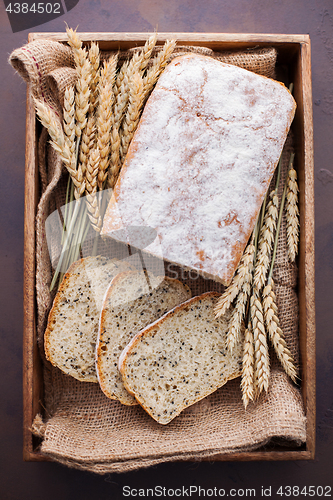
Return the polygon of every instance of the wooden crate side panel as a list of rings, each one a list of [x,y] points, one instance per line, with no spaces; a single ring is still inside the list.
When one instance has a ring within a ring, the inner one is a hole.
[[[303,357],[306,361],[306,375],[305,392],[307,419],[307,447],[311,452],[313,459],[315,448],[315,421],[316,403],[315,399],[316,381],[315,331],[315,259],[314,238],[315,234],[314,221],[314,177],[313,132],[312,94],[311,71],[311,52],[310,42],[301,46],[301,56],[303,84],[304,144],[304,220],[303,243],[305,247],[304,258],[304,272],[305,280],[302,288],[304,292],[304,296],[300,294],[300,301],[302,308],[302,321],[306,323],[302,327],[306,334],[301,336],[301,348],[304,352]]]
[[[36,147],[37,137],[34,107],[30,91],[28,86],[27,98],[26,141],[25,193],[24,238],[24,304],[23,353],[23,410],[24,414],[23,429],[23,458],[30,461],[34,446],[31,430],[32,422],[35,416],[40,410],[40,404],[43,388],[41,363],[36,340],[36,318],[35,295],[35,219],[38,191],[38,179]]]

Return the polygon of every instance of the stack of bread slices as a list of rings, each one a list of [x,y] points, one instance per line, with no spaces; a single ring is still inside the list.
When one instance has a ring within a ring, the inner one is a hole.
[[[232,355],[226,350],[226,332],[227,318],[215,319],[213,309],[219,294],[212,292],[191,298],[191,292],[188,286],[175,279],[161,276],[157,277],[145,271],[134,270],[125,262],[99,256],[85,258],[73,264],[66,274],[54,301],[45,335],[45,351],[48,360],[65,373],[83,382],[98,382],[105,395],[126,405],[134,405],[140,403],[155,420],[163,424],[168,423],[184,409],[221,387],[228,380],[241,374],[241,348],[237,349]]]

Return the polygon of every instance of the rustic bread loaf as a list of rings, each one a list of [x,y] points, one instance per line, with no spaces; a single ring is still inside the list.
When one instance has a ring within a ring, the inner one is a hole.
[[[242,367],[242,341],[238,343],[232,353],[227,350],[226,339],[229,314],[216,320],[214,314],[214,306],[220,294],[213,292],[208,292],[191,299],[175,308],[136,335],[122,353],[119,360],[119,368],[126,388],[155,420],[162,424],[167,424],[186,408],[207,396],[222,386],[229,380],[240,376]]]
[[[151,254],[159,256],[161,247],[164,260],[192,269],[207,277],[215,277],[226,285],[230,282],[252,231],[265,194],[278,161],[295,112],[295,101],[286,87],[280,83],[235,66],[225,64],[209,57],[190,54],[174,59],[163,72],[146,104],[138,127],[132,141],[104,219],[102,235],[113,236],[114,231],[131,226],[147,226],[157,229],[157,238],[144,249]]]
[[[191,298],[191,292],[189,288],[177,280],[162,276],[158,277],[142,272],[119,273],[112,281],[104,299],[100,320],[99,332],[96,351],[96,370],[101,388],[108,398],[117,399],[125,405],[132,405],[137,404],[136,399],[125,390],[118,368],[119,355],[136,333],[163,315],[177,305]]]
[[[72,264],[65,275],[54,300],[52,308],[49,315],[47,327],[44,336],[44,345],[46,357],[52,364],[67,374],[81,381],[98,382],[95,367],[95,348],[98,330],[99,317],[103,299],[106,290],[113,277],[118,273],[133,268],[128,263],[115,259],[109,260],[101,256],[84,258]]]

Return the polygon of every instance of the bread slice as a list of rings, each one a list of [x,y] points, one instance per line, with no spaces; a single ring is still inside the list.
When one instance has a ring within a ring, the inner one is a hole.
[[[207,396],[222,386],[228,381],[241,375],[242,363],[242,341],[237,345],[231,355],[226,346],[226,338],[229,315],[215,319],[214,307],[220,294],[213,292],[208,292],[191,299],[175,308],[136,335],[120,356],[119,367],[126,388],[152,417],[161,424],[167,424],[186,408]]]
[[[194,270],[199,274],[221,281],[226,285],[230,283],[254,226],[263,200],[282,151],[297,106],[291,94],[283,84],[238,67],[226,64],[205,56],[189,54],[174,59],[163,72],[146,104],[107,209],[101,234],[115,237],[121,228],[142,226],[156,229],[157,237],[144,250],[152,255],[162,255],[165,260]]]
[[[58,367],[65,373],[81,381],[98,382],[95,367],[95,348],[98,330],[99,317],[103,299],[106,290],[113,277],[118,273],[133,268],[127,262],[116,259],[109,260],[101,256],[87,257],[72,264],[65,275],[54,300],[52,308],[49,314],[48,322],[44,337],[44,345],[46,357],[53,365]]]
[[[96,353],[96,370],[101,388],[105,395],[112,399],[117,399],[125,405],[132,405],[137,404],[136,399],[125,390],[118,368],[119,355],[136,333],[163,315],[177,305],[191,298],[191,290],[179,281],[168,277],[155,277],[149,273],[148,279],[144,272],[119,273],[112,281],[105,297],[101,314]]]

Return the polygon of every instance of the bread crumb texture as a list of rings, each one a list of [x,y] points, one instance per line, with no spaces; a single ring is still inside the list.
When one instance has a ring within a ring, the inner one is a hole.
[[[190,289],[177,280],[162,276],[158,277],[142,272],[133,272],[131,273],[122,273],[114,278],[105,297],[101,317],[96,354],[96,366],[100,385],[104,393],[110,398],[120,400],[123,404],[132,405],[137,404],[136,399],[125,390],[118,368],[118,362],[121,352],[138,332],[173,308],[191,297]]]
[[[88,257],[73,264],[66,273],[55,298],[49,316],[44,338],[45,351],[47,359],[65,373],[81,381],[94,382],[98,381],[95,368],[95,350],[98,331],[99,317],[103,299],[106,290],[113,277],[118,273],[129,269],[129,265],[125,262],[115,259],[109,260],[101,256]]]
[[[225,284],[229,284],[246,245],[281,152],[295,112],[295,102],[289,91],[280,83],[232,65],[225,64],[208,57],[192,54],[175,58],[161,76],[145,107],[137,130],[132,142],[105,217],[102,233],[112,235],[113,231],[130,226],[147,226],[157,229],[158,236],[145,250],[159,256],[161,244],[164,259],[196,270],[202,274],[217,277]]]
[[[215,319],[213,310],[219,294],[210,292],[188,300],[145,329],[136,336],[122,354],[120,361],[120,368],[125,386],[136,398],[146,411],[159,423],[167,424],[184,410],[224,385],[227,381],[240,376],[242,367],[242,348],[243,336],[231,354],[226,345],[227,328],[230,312],[224,317]]]

